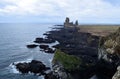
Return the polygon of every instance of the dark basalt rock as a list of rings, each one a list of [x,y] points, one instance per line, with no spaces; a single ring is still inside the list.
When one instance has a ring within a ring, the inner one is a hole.
[[[34,42],[37,43],[54,43],[55,41],[55,40],[47,38],[43,39],[45,38],[36,38]]]
[[[52,39],[47,39],[49,38],[45,39],[44,38],[44,43],[54,43],[56,41]]]
[[[54,53],[54,50],[51,48],[49,48],[49,45],[40,45],[39,47],[44,50],[40,50],[43,51],[46,53]]]
[[[100,79],[112,79],[112,77],[116,71],[117,68],[114,63],[111,63],[106,61],[102,59],[100,61],[99,59],[99,63],[98,61],[96,68],[98,68],[96,70],[96,74],[99,78]]]
[[[54,50],[51,48],[46,48],[48,49],[44,51],[47,53],[54,53]]]
[[[27,63],[18,63],[17,65],[16,63],[16,68],[22,73],[28,73],[30,68],[30,65]]]
[[[99,37],[91,35],[90,33],[84,33],[80,32],[79,33],[80,29],[76,27],[65,27],[60,29],[54,30],[49,32],[49,34],[47,34],[47,38],[56,40],[60,43],[56,45],[51,47],[59,49],[61,50],[67,54],[69,55],[73,55],[78,57],[82,59],[83,61],[81,66],[81,70],[74,70],[74,72],[67,72],[63,71],[67,74],[68,74],[74,78],[72,79],[88,79],[95,74],[96,68],[96,64],[98,60],[98,47]],[[64,76],[65,78],[65,74],[63,72],[59,71],[58,74],[60,73],[59,77],[62,79],[63,79]],[[57,66],[61,66],[61,64],[59,65],[59,64],[57,65],[53,64],[56,69],[56,65]],[[58,67],[55,71],[56,73],[56,70],[61,69]],[[60,76],[62,74],[64,75]],[[48,79],[50,78],[45,78]],[[69,77],[68,79],[70,79]]]
[[[39,45],[32,44],[31,45],[27,45],[27,48],[34,48],[38,46]]]
[[[42,38],[36,38],[34,42],[37,43],[42,43],[44,39]]]
[[[29,63],[19,63],[15,65],[18,70],[22,73],[26,73],[31,72],[35,74],[39,73],[40,74],[44,75],[44,72],[49,69],[51,68],[45,66],[41,61],[33,60]]]
[[[59,49],[60,48],[60,44],[58,44],[51,47]]]
[[[40,73],[44,71],[45,69],[46,71],[46,67],[42,62],[34,60],[33,60],[29,63],[30,67],[30,72],[36,73]]]
[[[40,48],[45,50],[49,48],[49,46],[47,45],[41,45],[39,46]]]
[[[52,73],[54,72],[49,72],[51,73],[45,74],[44,79],[60,79],[55,75]]]

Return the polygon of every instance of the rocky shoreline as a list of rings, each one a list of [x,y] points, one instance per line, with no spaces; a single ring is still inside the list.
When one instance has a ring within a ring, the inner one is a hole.
[[[99,78],[97,79],[120,79],[118,78],[119,74],[119,67],[117,72],[117,68],[119,65],[120,61],[120,57],[118,53],[120,52],[119,49],[120,49],[119,46],[120,37],[119,39],[120,31],[120,30],[117,31],[113,34],[108,35],[110,36],[102,37],[94,36],[88,33],[84,33],[77,31],[80,30],[80,29],[76,27],[65,27],[60,29],[58,30],[60,31],[50,31],[48,35],[47,34],[47,38],[53,39],[58,41],[59,43],[58,45],[54,46],[57,49],[59,49],[66,54],[70,56],[74,56],[79,58],[81,59],[83,63],[81,64],[79,69],[77,71],[76,69],[73,71],[68,72],[68,70],[65,70],[65,69],[62,63],[62,66],[60,61],[59,63],[60,60],[56,62],[53,62],[53,72],[62,79],[80,79],[80,78],[84,79],[88,79],[95,75]],[[106,42],[108,40],[106,38],[112,39],[111,37],[117,38],[117,39],[116,43],[113,43],[112,46],[114,46],[114,44],[118,44],[118,47],[116,46],[117,49],[111,49],[114,51],[118,50],[112,54],[107,52],[108,49],[104,48],[104,46],[103,46]],[[67,75],[62,75],[59,73],[63,73]],[[106,40],[100,40],[104,38],[106,39]],[[56,61],[55,59],[52,61]],[[57,74],[56,72],[57,69]],[[74,64],[73,62],[72,64]],[[115,73],[116,71],[116,75]]]
[[[28,48],[34,48],[38,46],[40,47],[38,48],[43,49],[40,51],[43,51],[47,53],[54,53],[54,57],[52,61],[52,68],[50,72],[46,73],[45,72],[48,68],[41,62],[36,60],[31,61],[30,63],[20,63],[16,64],[17,69],[23,73],[28,73],[29,71],[34,73],[38,73],[42,75],[44,75],[45,79],[89,79],[93,76],[95,75],[98,79],[119,79],[120,75],[119,70],[120,72],[119,64],[120,66],[120,54],[119,56],[120,50],[120,30],[119,28],[116,32],[109,35],[105,37],[96,36],[89,33],[80,32],[80,28],[74,25],[73,27],[65,27],[57,28],[44,34],[47,37],[43,38],[36,38],[34,42],[41,45],[31,44],[32,45],[27,45]],[[49,45],[45,45],[51,43],[52,43],[56,42],[54,41],[58,41],[60,43],[49,48]],[[35,71],[30,70],[34,68],[37,68],[33,70]],[[33,63],[33,61],[37,62],[35,63]],[[32,63],[32,67],[31,65]]]

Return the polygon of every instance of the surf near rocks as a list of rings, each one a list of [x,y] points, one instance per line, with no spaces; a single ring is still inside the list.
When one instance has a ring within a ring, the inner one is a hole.
[[[45,73],[45,71],[49,70],[50,68],[45,66],[41,61],[35,60],[30,61],[32,62],[28,62],[16,63],[17,64],[13,63],[13,65],[15,65],[17,70],[23,74],[31,72],[29,73],[32,73],[42,75],[46,74]]]

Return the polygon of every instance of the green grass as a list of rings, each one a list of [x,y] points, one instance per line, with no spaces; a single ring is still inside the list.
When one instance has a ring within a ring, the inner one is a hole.
[[[61,50],[56,50],[54,57],[53,61],[54,60],[53,62],[58,62],[58,61],[64,66],[65,70],[70,71],[78,70],[80,68],[81,60],[81,59],[75,56],[70,55],[66,54],[65,53],[60,51]]]

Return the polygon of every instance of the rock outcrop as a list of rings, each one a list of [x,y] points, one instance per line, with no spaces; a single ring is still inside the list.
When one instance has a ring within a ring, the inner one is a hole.
[[[57,45],[52,47],[54,47],[58,49],[63,50],[61,51],[65,53],[63,53],[61,53],[65,56],[64,54],[71,55],[69,56],[74,55],[76,57],[80,58],[82,63],[80,66],[79,70],[71,71],[67,71],[67,70],[64,65],[64,63],[61,63],[60,60],[56,62],[54,62],[53,67],[55,73],[56,71],[58,76],[63,79],[67,79],[69,77],[71,79],[78,79],[82,78],[83,79],[87,79],[94,75],[95,75],[100,79],[111,79],[120,63],[119,50],[120,35],[120,31],[118,29],[117,32],[111,34],[105,37],[101,37],[100,41],[98,41],[99,39],[99,37],[91,35],[92,34],[79,32],[78,31],[77,27],[66,27],[56,31],[51,31],[47,37],[58,41],[60,43]],[[66,61],[68,67],[72,65],[69,65],[69,61]],[[61,58],[61,56],[57,58],[67,60],[69,59],[67,59]],[[72,66],[74,66],[73,63]],[[77,66],[74,67],[77,68]],[[64,75],[62,74],[63,72],[64,74]],[[98,44],[99,42],[99,46]],[[65,58],[67,58],[66,56]],[[69,68],[68,70],[70,70]],[[56,53],[55,54],[56,56]],[[80,76],[77,76],[78,75]],[[85,76],[86,75],[88,76]]]
[[[16,68],[22,73],[27,73],[31,72],[32,73],[41,75],[45,75],[45,71],[51,68],[45,66],[41,61],[34,60],[30,61],[32,62],[26,63],[27,62],[15,64]]]
[[[29,44],[31,45],[27,45],[27,48],[34,48],[38,46],[39,45],[33,44]]]
[[[49,48],[49,45],[41,45],[39,46],[40,48],[45,50]]]
[[[64,27],[72,27],[80,25],[78,24],[78,20],[76,20],[75,25],[72,21],[71,23],[69,17],[66,17],[64,24]]]
[[[45,38],[36,38],[34,42],[37,43],[54,43],[55,41],[56,40]]]
[[[100,43],[99,56],[99,58],[103,59],[109,62],[114,63],[117,67],[120,63],[120,27],[117,31],[105,37],[101,38]]]
[[[53,49],[48,46],[50,45],[41,45],[39,47],[44,50],[42,51],[45,51],[45,53],[54,53],[54,50]]]
[[[59,43],[59,45],[54,46],[54,47],[59,49],[68,54],[73,55],[79,56],[84,55],[95,57],[97,58],[98,48],[99,37],[96,37],[88,33],[85,33],[79,32],[79,28],[75,27],[66,27],[59,29],[60,30],[51,31],[48,33],[50,34],[45,37],[55,40],[57,40]]]
[[[102,65],[104,69],[108,69],[106,71],[102,71],[101,74],[104,72],[106,72],[107,75],[105,76],[108,76],[108,79],[111,79],[113,75],[114,75],[113,79],[120,79],[115,76],[119,75],[117,74],[119,71],[119,67],[118,67],[120,64],[120,27],[116,32],[112,33],[109,35],[105,37],[103,37],[100,39],[99,46],[99,51],[98,55],[99,61],[104,61],[100,64]],[[118,72],[116,72],[117,66],[118,68]],[[116,73],[114,76],[115,71]]]
[[[94,75],[95,69],[95,63],[89,62],[86,61],[81,58],[71,55],[66,54],[63,52],[59,50],[56,50],[53,61],[52,60],[53,68],[52,66],[54,75],[58,76],[59,78],[60,79],[78,79],[82,78],[83,79],[87,79]],[[88,76],[85,76],[86,75]]]
[[[57,49],[55,52],[55,54],[52,63],[52,68],[53,68],[51,72],[46,74],[46,73],[43,72],[50,68],[48,68],[42,63],[38,61],[34,60],[32,62],[28,63],[20,63],[16,64],[16,67],[20,72],[25,73],[32,72],[36,74],[38,73],[44,75],[45,79],[89,79],[94,75],[100,79],[119,79],[120,77],[120,28],[115,32],[105,37],[103,37],[95,36],[89,33],[84,33],[79,31],[81,30],[77,27],[75,26],[78,26],[78,21],[74,22],[76,23],[74,25],[72,21],[71,23],[68,17],[67,17],[64,24],[64,27],[59,29],[50,31],[45,34],[46,36],[46,38],[36,38],[34,42],[37,43],[51,43],[55,42],[55,40],[59,42],[60,43],[54,46],[53,47]],[[40,45],[39,47],[44,51],[48,53],[54,53],[54,50],[47,45]],[[117,73],[116,71],[117,69]]]
[[[50,73],[45,74],[44,79],[59,79],[56,75],[55,76],[53,72],[48,72]]]

